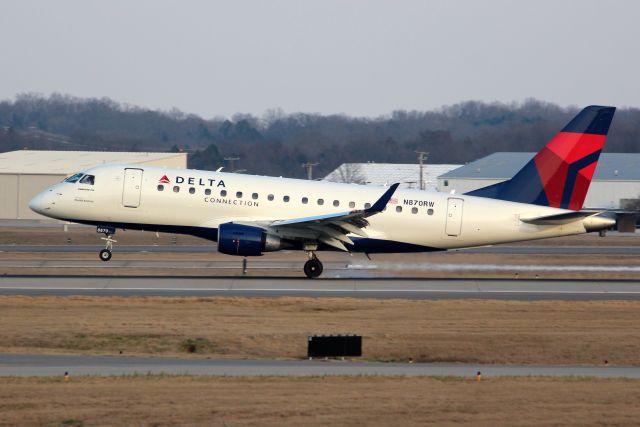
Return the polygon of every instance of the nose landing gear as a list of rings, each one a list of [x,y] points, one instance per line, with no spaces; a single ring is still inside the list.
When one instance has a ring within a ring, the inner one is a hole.
[[[115,235],[115,228],[111,227],[97,227],[97,232],[106,235],[100,239],[107,241],[106,242],[106,247],[99,252],[99,256],[100,260],[105,261],[109,261],[112,257],[113,242],[114,243],[118,242],[110,236]]]
[[[323,270],[323,266],[321,262],[317,257],[314,252],[308,252],[309,259],[304,265],[304,271],[305,275],[309,278],[317,278],[322,274]]]
[[[110,260],[112,256],[112,251],[109,249],[105,248],[100,251],[99,254],[100,259],[105,262]]]

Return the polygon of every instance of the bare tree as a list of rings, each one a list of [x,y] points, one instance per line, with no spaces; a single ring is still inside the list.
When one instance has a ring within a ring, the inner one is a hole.
[[[345,163],[340,166],[337,170],[339,175],[339,182],[348,183],[365,184],[365,178],[362,173],[361,167],[357,164],[353,163]]]

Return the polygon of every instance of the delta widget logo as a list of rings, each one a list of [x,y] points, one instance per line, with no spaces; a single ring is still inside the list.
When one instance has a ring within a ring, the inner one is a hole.
[[[170,183],[170,182],[169,178],[165,175],[164,175],[159,179],[159,183],[164,183],[162,184]]]

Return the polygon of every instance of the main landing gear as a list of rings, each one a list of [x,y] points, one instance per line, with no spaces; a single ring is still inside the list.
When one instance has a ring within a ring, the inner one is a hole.
[[[115,228],[109,227],[97,227],[97,232],[106,235],[100,239],[107,241],[106,242],[106,247],[99,252],[99,257],[101,261],[108,262],[112,257],[113,242],[114,243],[118,242],[111,236],[115,234]]]
[[[309,260],[305,263],[304,267],[304,271],[305,275],[309,278],[317,278],[322,274],[323,270],[323,266],[321,262],[317,257],[313,251],[308,252]]]

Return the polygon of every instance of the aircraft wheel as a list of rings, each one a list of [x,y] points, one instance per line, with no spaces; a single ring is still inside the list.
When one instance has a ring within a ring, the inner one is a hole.
[[[110,260],[112,256],[112,252],[111,251],[107,249],[104,249],[100,251],[99,256],[102,261],[106,261],[105,262]]]
[[[304,271],[305,275],[309,278],[316,278],[321,275],[323,270],[323,266],[321,262],[317,259],[311,259],[305,263],[304,267]]]

